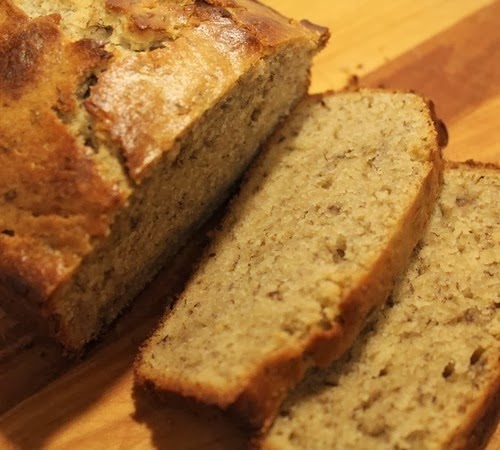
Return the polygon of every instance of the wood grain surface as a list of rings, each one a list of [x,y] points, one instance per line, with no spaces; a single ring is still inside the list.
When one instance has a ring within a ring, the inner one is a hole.
[[[67,360],[55,344],[32,337],[29,329],[0,312],[0,413],[0,449],[167,449],[236,450],[245,448],[244,434],[217,411],[178,404],[161,404],[148,393],[133,389],[132,364],[139,345],[146,337],[183,282],[203,243],[201,236],[169,268],[164,270],[106,336],[79,360]],[[339,90],[358,76],[361,86],[380,86],[417,90],[435,101],[438,113],[448,126],[450,141],[445,154],[448,159],[461,160],[472,159],[500,163],[500,1],[472,0],[397,0],[309,0],[263,0],[269,5],[294,18],[304,18],[329,27],[332,33],[330,44],[317,59],[314,66],[311,91]],[[490,442],[489,450],[500,450],[500,429]]]

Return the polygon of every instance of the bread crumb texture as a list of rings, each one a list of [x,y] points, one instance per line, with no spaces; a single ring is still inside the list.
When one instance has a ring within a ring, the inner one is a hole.
[[[432,160],[438,150],[434,125],[421,98],[411,94],[396,94],[380,91],[362,91],[306,100],[277,133],[263,156],[250,171],[238,197],[234,201],[204,261],[175,307],[146,346],[138,366],[139,378],[149,380],[160,389],[171,390],[226,407],[251,388],[257,374],[265,376],[271,361],[307,357],[307,348],[316,336],[343,326],[345,300],[375,273],[386,270],[376,265],[403,225],[405,215],[417,197],[433,166]],[[379,298],[361,301],[357,313],[361,318],[372,305],[384,301],[383,289]],[[256,395],[267,396],[262,390]]]
[[[23,303],[49,317],[59,338],[68,348],[79,348],[108,324],[187,238],[227,196],[230,188],[251,160],[261,143],[307,89],[312,56],[323,44],[328,32],[289,20],[253,1],[216,0],[202,1],[58,0],[0,0],[0,254],[0,285],[14,309]]]
[[[389,449],[400,450],[465,448],[467,437],[489,402],[494,401],[499,386],[500,324],[498,310],[500,303],[500,206],[498,199],[500,192],[500,173],[498,169],[474,168],[463,166],[445,171],[445,183],[440,200],[424,238],[414,255],[408,270],[397,285],[390,302],[369,325],[351,351],[341,360],[326,371],[314,373],[289,397],[269,434],[261,443],[263,449],[297,449],[306,450],[335,449]],[[498,400],[493,406],[497,413]]]

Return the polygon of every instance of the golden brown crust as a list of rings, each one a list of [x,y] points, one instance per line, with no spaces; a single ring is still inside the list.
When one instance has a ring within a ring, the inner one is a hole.
[[[314,48],[321,49],[326,43],[329,37],[329,29],[322,27],[309,25],[291,20],[284,17],[282,15],[257,1],[251,0],[206,0],[206,3],[221,8],[229,14],[237,25],[246,30],[265,47],[271,48],[281,45],[286,42],[291,38],[301,36],[314,42]]]
[[[16,20],[3,22],[0,28],[0,252],[0,282],[12,285],[16,291],[20,286],[30,295],[38,299],[47,298],[62,280],[68,278],[81,259],[89,251],[92,238],[105,235],[116,210],[124,201],[124,195],[113,182],[103,176],[88,149],[79,144],[63,121],[74,113],[77,105],[76,93],[80,84],[92,71],[107,62],[108,54],[90,40],[70,44],[65,41],[58,28],[58,16],[54,15],[31,20],[4,1],[0,5],[3,17],[9,15]]]
[[[164,152],[168,151],[172,160],[177,156],[175,142],[188,131],[191,123],[200,117],[229,86],[234,83],[247,67],[259,58],[258,45],[247,32],[234,25],[230,19],[222,16],[215,18],[213,14],[211,19],[192,29],[186,30],[182,36],[174,41],[165,42],[164,47],[153,52],[139,53],[118,61],[103,74],[86,104],[88,110],[99,119],[99,126],[122,150],[131,179],[139,183]],[[230,36],[231,40],[224,45],[224,36]],[[225,46],[225,52],[220,52],[220,45]]]
[[[223,91],[232,85],[243,71],[273,50],[268,45],[283,45],[291,38],[310,43],[311,54],[316,50],[319,34],[287,20],[254,2],[192,1],[158,3],[152,10],[150,1],[103,0],[108,11],[113,13],[129,32],[141,35],[146,42],[160,42],[164,48],[142,52],[134,52],[109,45],[113,55],[95,41],[87,39],[70,42],[62,32],[61,17],[55,14],[31,20],[9,0],[0,0],[0,255],[0,283],[14,300],[28,299],[51,313],[52,299],[83,261],[109,232],[117,212],[123,209],[131,193],[126,178],[105,167],[77,128],[78,114],[88,114],[82,106],[84,94],[91,94],[86,105],[91,114],[92,130],[104,144],[112,141],[126,161],[131,178],[139,182],[146,176],[150,167],[166,152],[174,159],[178,150],[176,143]],[[258,18],[244,16],[253,12],[263,13],[268,37],[259,32]],[[89,79],[98,74],[99,81],[91,91],[86,92]]]
[[[115,63],[101,77],[86,105],[88,111],[98,119],[99,126],[121,150],[130,176],[134,182],[139,183],[149,173],[149,169],[167,152],[172,160],[178,156],[175,141],[188,131],[189,125],[215,103],[220,94],[238,78],[244,70],[275,48],[299,37],[309,43],[311,51],[315,51],[328,40],[328,30],[320,27],[304,26],[290,21],[269,9],[253,1],[242,0],[236,1],[209,0],[183,6],[189,10],[189,14],[182,12],[182,30],[177,30],[176,39],[163,41],[162,47],[154,51],[129,56]],[[125,13],[137,21],[134,11],[142,11],[140,3],[122,0],[108,0],[108,4],[118,11]],[[163,34],[169,37],[168,24],[164,24]],[[157,23],[154,27],[156,32],[161,25]],[[161,8],[170,8],[168,3]]]

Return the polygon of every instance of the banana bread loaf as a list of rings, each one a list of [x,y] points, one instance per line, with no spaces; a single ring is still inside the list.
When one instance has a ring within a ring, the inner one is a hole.
[[[284,403],[279,417],[259,447],[269,450],[377,449],[390,450],[402,449],[429,450],[479,449],[488,425],[494,425],[500,409],[500,317],[498,313],[500,302],[500,168],[471,165],[454,165],[446,168],[442,194],[420,247],[413,257],[407,272],[398,284],[390,302],[377,316],[347,355],[329,369],[310,376]]]
[[[413,94],[365,90],[358,92],[308,98],[272,139],[264,154],[251,170],[197,272],[176,305],[143,348],[137,364],[138,381],[162,391],[173,392],[224,408],[230,408],[254,426],[264,425],[271,420],[288,389],[299,381],[308,366],[324,366],[342,354],[351,344],[371,310],[384,301],[421,235],[432,210],[440,179],[440,146],[433,116],[424,100]]]
[[[311,58],[326,41],[328,32],[307,22],[296,23],[252,0],[185,0],[181,1],[83,0],[0,0],[0,304],[13,313],[30,316],[71,350],[77,350],[99,333],[145,285],[160,267],[222,200],[269,133],[307,91]]]

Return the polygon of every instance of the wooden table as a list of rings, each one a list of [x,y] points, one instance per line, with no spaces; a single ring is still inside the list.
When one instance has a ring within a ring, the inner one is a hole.
[[[362,85],[414,89],[435,100],[438,113],[449,126],[450,142],[445,154],[449,159],[464,160],[469,158],[500,163],[500,1],[476,0],[308,0],[264,0],[267,4],[292,17],[306,19],[331,27],[332,37],[330,44],[317,59],[313,73],[312,92],[343,88],[355,74]],[[131,367],[139,343],[146,337],[170,296],[175,269],[163,272],[143,294],[134,307],[97,346],[90,350],[83,361],[68,363],[52,344],[32,339],[19,325],[0,312],[0,344],[11,341],[11,347],[0,345],[0,411],[5,411],[0,420],[0,448],[45,449],[200,449],[204,450],[245,448],[240,432],[214,411],[199,411],[194,414],[159,404],[142,392],[134,390]],[[490,450],[500,450],[500,437],[491,441]]]

